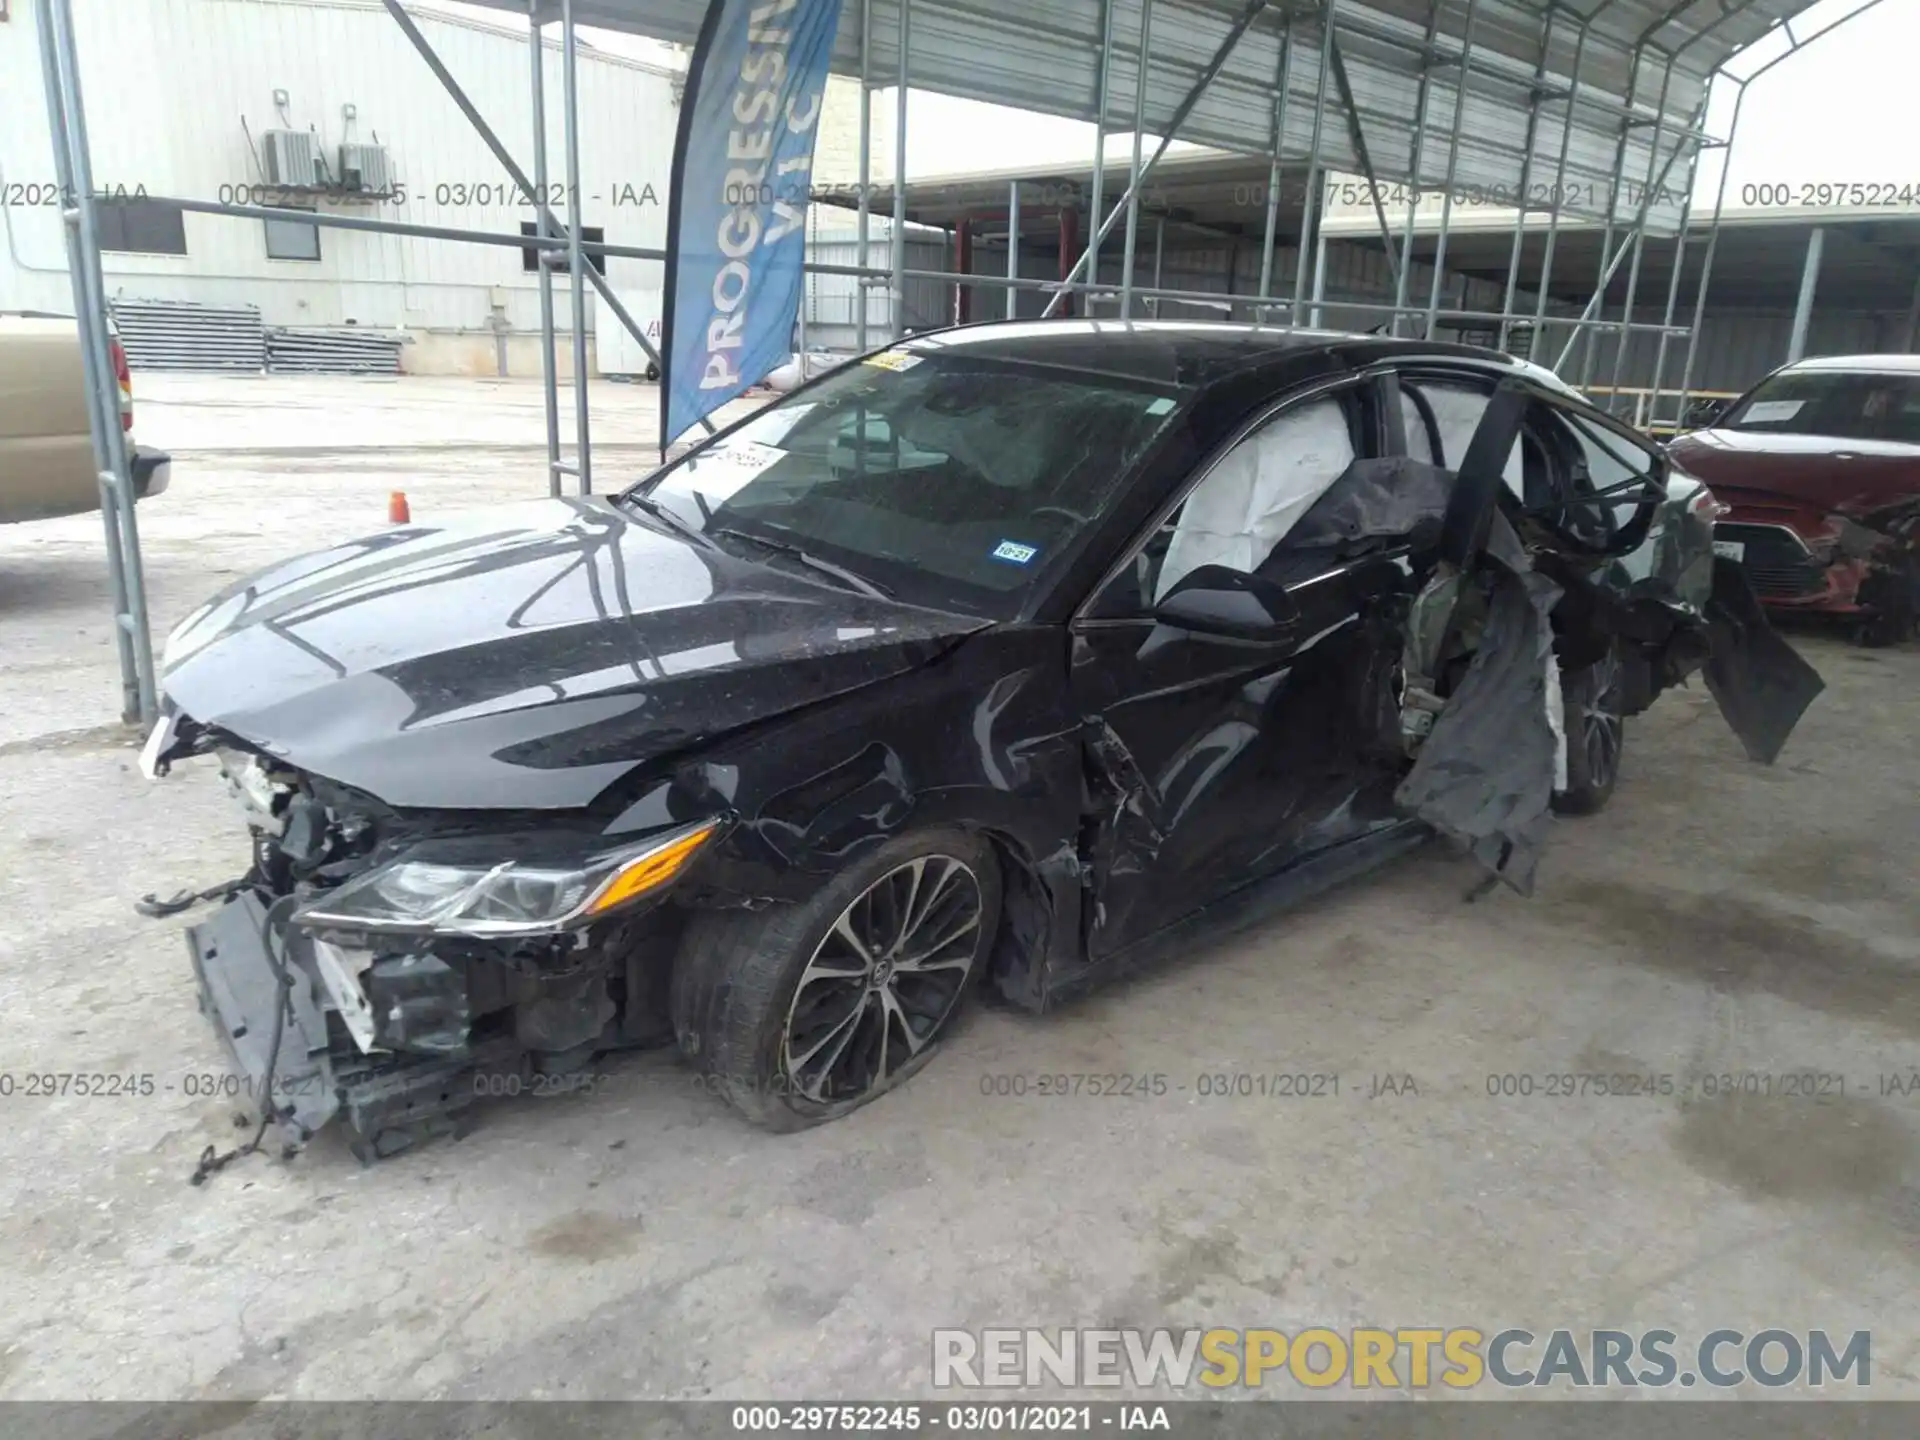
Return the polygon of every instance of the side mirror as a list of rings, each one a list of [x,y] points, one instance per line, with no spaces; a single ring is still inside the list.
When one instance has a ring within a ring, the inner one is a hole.
[[[1301,613],[1284,588],[1262,578],[1218,565],[1204,565],[1184,576],[1156,606],[1153,613],[1157,622],[1174,628],[1253,641],[1279,641],[1297,629]]]

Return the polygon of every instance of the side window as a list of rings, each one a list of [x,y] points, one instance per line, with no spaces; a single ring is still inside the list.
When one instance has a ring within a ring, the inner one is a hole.
[[[1632,483],[1659,470],[1660,456],[1639,442],[1599,426],[1586,417],[1554,406],[1543,406],[1535,423],[1545,434],[1548,449],[1553,453],[1551,501],[1561,507],[1546,518],[1554,525],[1589,543],[1605,543],[1613,529],[1628,525],[1647,496]],[[1616,489],[1621,493],[1598,502],[1582,504],[1580,498]]]
[[[1418,401],[1424,398],[1434,418],[1440,436],[1441,452],[1434,463],[1456,470],[1490,401],[1490,392],[1462,383],[1429,379],[1409,380],[1402,378],[1403,412],[1409,433],[1408,453],[1421,458],[1430,452]],[[1524,468],[1521,444],[1516,444],[1503,473],[1508,487],[1517,497],[1524,493]],[[1424,439],[1416,446],[1412,436],[1417,428]]]
[[[1353,412],[1341,397],[1323,397],[1280,411],[1215,461],[1181,503],[1099,595],[1089,613],[1102,619],[1146,615],[1184,576],[1203,565],[1218,564],[1246,573],[1255,572],[1298,520],[1356,459]]]

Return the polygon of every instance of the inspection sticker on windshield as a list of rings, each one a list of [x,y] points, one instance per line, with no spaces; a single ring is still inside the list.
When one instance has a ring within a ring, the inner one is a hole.
[[[1027,565],[1038,554],[1038,547],[1023,544],[1008,540],[1002,540],[991,553],[992,558],[1020,565]]]
[[[897,350],[888,350],[866,357],[863,364],[894,371],[904,371],[918,365],[924,357]]]
[[[755,441],[744,441],[717,447],[712,459],[720,463],[757,473],[778,463],[787,456],[787,452],[775,446]]]
[[[1744,421],[1756,423],[1778,422],[1791,419],[1808,403],[1803,399],[1759,401],[1749,405],[1745,414],[1741,417]]]

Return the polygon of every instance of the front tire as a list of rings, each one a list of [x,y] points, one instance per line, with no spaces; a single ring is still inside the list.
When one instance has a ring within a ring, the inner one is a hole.
[[[1567,750],[1567,788],[1551,796],[1554,811],[1568,815],[1595,814],[1607,805],[1616,786],[1624,743],[1625,668],[1617,649],[1610,648],[1597,661],[1583,669],[1563,675],[1562,684]]]
[[[691,920],[675,965],[672,1000],[681,1052],[747,1117],[765,1128],[786,1132],[837,1118],[891,1090],[927,1064],[986,964],[1000,911],[1001,883],[991,844],[969,832],[942,829],[900,836],[843,870],[805,902],[753,911],[704,911]]]

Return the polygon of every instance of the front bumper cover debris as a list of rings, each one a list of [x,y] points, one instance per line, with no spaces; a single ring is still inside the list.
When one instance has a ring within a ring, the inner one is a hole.
[[[430,1137],[464,1133],[464,1113],[490,1076],[525,1074],[527,1054],[509,1037],[480,1043],[455,1056],[361,1054],[328,996],[312,944],[301,929],[285,925],[290,899],[268,907],[256,890],[235,895],[210,919],[187,930],[187,941],[203,1009],[219,1032],[248,1096],[267,1111],[285,1144],[300,1148],[336,1116],[344,1123],[350,1148],[363,1162],[389,1156]],[[276,1058],[274,1054],[275,1007],[283,994],[285,1008]]]
[[[218,1031],[250,1099],[267,1108],[288,1144],[303,1144],[340,1110],[328,1054],[327,1024],[310,974],[268,947],[276,919],[256,891],[244,891],[230,899],[206,922],[187,928],[186,938],[199,991],[200,1007]],[[277,1058],[273,1053],[276,1008],[285,997]]]

